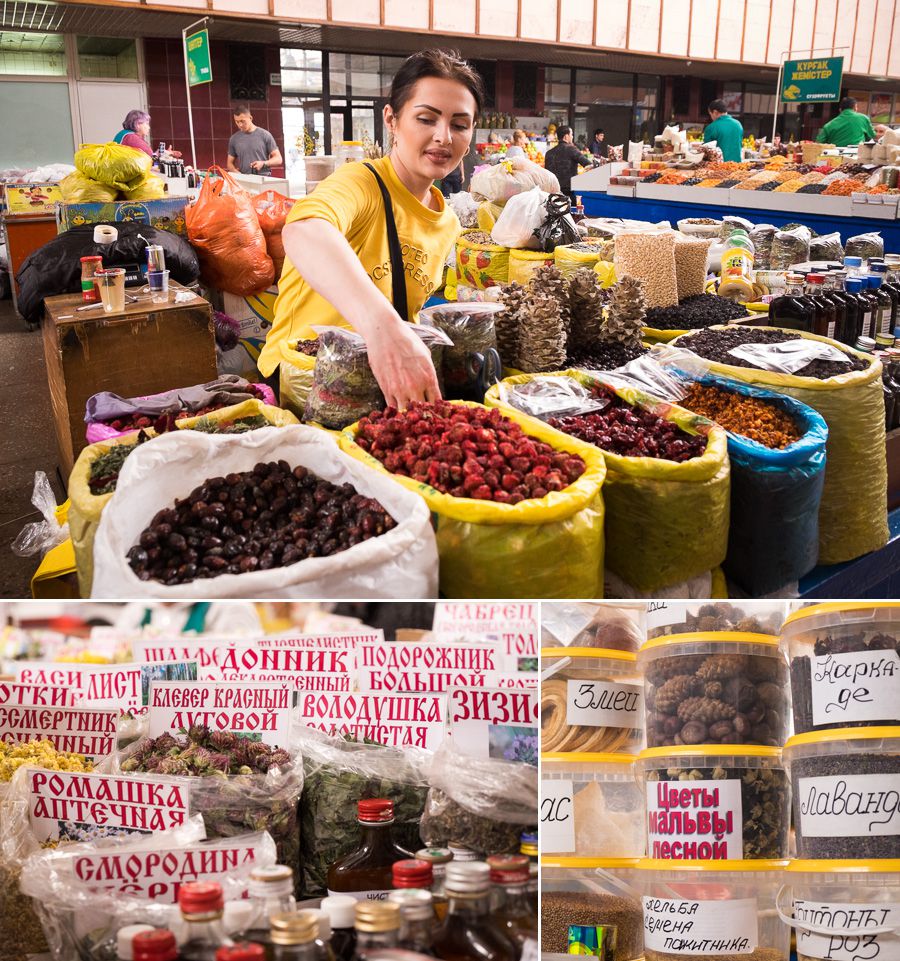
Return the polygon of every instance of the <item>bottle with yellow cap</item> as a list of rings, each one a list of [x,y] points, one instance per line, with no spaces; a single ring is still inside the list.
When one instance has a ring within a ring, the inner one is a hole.
[[[368,953],[380,949],[397,948],[399,940],[401,921],[400,905],[394,902],[373,900],[375,901],[359,901],[355,908],[355,927],[357,939],[355,961],[365,958]]]
[[[253,908],[245,927],[240,933],[247,941],[269,945],[270,919],[273,915],[294,913],[297,909],[293,893],[294,887],[293,873],[290,867],[283,865],[272,865],[253,869],[250,875],[248,890]]]
[[[447,868],[446,889],[449,900],[448,914],[435,936],[434,954],[446,961],[516,961],[517,951],[514,944],[492,919],[490,913],[490,869],[487,863],[475,861],[462,863],[451,862]]]
[[[315,912],[303,910],[290,913],[275,914],[270,919],[270,937],[273,961],[320,961],[320,946],[317,942],[319,931],[319,920]]]

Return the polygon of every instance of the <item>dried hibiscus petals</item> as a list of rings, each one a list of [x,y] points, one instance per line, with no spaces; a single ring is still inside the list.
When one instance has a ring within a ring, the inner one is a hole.
[[[602,411],[549,419],[548,425],[611,453],[622,456],[646,457],[683,462],[702,455],[706,451],[707,441],[706,436],[689,434],[674,423],[648,411],[629,405],[614,393],[603,388],[594,387],[591,396],[610,400],[610,405]]]
[[[433,403],[414,403],[404,412],[388,407],[384,412],[375,412],[359,421],[356,443],[382,463],[388,471],[428,484],[440,492],[455,496],[513,504],[564,489],[584,473],[586,465],[578,455],[556,450],[547,444],[528,436],[519,425],[495,409],[463,406],[440,401]]]

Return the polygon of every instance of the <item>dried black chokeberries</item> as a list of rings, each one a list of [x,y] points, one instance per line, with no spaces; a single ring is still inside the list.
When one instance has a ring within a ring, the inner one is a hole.
[[[287,566],[309,557],[331,556],[396,527],[396,522],[378,501],[359,494],[350,484],[334,485],[301,466],[292,469],[286,461],[258,463],[252,470],[210,478],[172,506],[159,511],[126,556],[130,567],[141,580],[154,580],[173,585],[227,573],[236,574]]]
[[[646,325],[652,328],[666,330],[683,330],[707,327],[726,323],[730,320],[747,317],[746,307],[727,298],[711,294],[699,294],[685,298],[676,305],[668,307],[658,307],[647,310]]]

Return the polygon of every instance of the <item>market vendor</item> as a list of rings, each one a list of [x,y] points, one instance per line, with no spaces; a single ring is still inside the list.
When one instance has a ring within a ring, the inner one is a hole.
[[[572,177],[578,173],[579,166],[585,163],[585,159],[573,142],[573,133],[571,127],[562,126],[557,129],[558,144],[546,152],[544,165],[545,169],[556,175],[560,185],[560,192],[568,196],[570,200],[574,201],[571,185]]]
[[[507,148],[506,155],[506,159],[516,156],[526,157],[526,153],[525,148],[528,142],[528,138],[526,132],[521,129],[515,129],[513,133],[511,145]]]
[[[590,145],[591,154],[595,157],[602,158],[608,158],[608,144],[605,139],[605,132],[602,128],[598,128],[594,131],[594,135]]]
[[[134,148],[152,156],[153,152],[149,144],[150,124],[150,115],[144,111],[135,109],[128,112],[122,124],[122,128],[113,139],[115,143]]]
[[[355,328],[366,341],[370,366],[389,404],[405,408],[411,401],[436,399],[441,397],[429,350],[404,322],[415,319],[426,298],[440,285],[446,260],[461,227],[434,183],[456,169],[469,149],[483,100],[483,85],[477,73],[454,53],[431,49],[410,56],[395,75],[383,117],[394,143],[389,156],[371,161],[346,163],[294,206],[282,234],[287,258],[280,281],[273,324],[257,363],[265,376],[273,375],[281,362],[281,343],[316,337],[312,325]]]
[[[282,156],[274,138],[270,132],[254,124],[249,105],[237,105],[233,111],[233,117],[237,132],[229,139],[227,162],[227,170],[235,172],[265,176],[271,175],[271,166],[283,166]]]
[[[703,143],[714,141],[722,152],[723,160],[727,162],[740,162],[742,158],[742,145],[744,133],[742,124],[728,112],[728,107],[722,99],[716,99],[709,104],[708,112],[712,122],[705,127],[703,133]]]
[[[815,142],[832,144],[839,147],[854,146],[864,141],[876,139],[876,133],[868,116],[856,110],[857,101],[851,97],[845,97],[839,102],[840,113],[820,129]]]

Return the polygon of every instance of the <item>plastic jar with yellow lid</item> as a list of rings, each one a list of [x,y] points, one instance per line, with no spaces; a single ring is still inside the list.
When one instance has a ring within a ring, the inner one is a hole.
[[[756,633],[777,636],[780,632],[785,613],[785,602],[778,600],[742,600],[737,603],[721,601],[675,600],[664,600],[649,602],[647,616],[647,635],[650,640],[664,636],[701,633],[706,634],[724,632]]]
[[[717,633],[678,634],[648,640],[638,652],[638,665],[644,675],[647,743],[650,748],[687,744],[744,744],[781,747],[788,732],[790,705],[787,663],[776,636],[758,633],[723,632]]]
[[[579,857],[626,858],[643,856],[645,848],[642,793],[634,777],[634,755],[593,753],[541,753],[540,835],[542,852],[551,855],[571,855]]]
[[[590,752],[594,753],[631,752],[638,750],[643,744],[643,688],[634,653],[588,647],[554,647],[541,649],[542,682],[541,687],[541,705],[542,749],[547,752]]]
[[[816,604],[796,611],[786,619],[782,632],[784,646],[789,657],[795,734],[839,728],[900,724],[900,603],[888,602],[872,603],[849,602]]]

